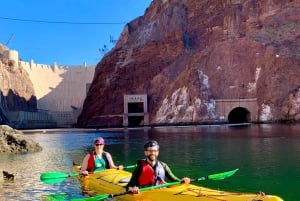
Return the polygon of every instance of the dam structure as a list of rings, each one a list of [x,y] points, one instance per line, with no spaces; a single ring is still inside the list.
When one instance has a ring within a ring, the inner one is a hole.
[[[19,60],[17,51],[13,50],[6,50],[8,51],[4,56],[10,61],[14,63],[16,68],[22,68],[26,70],[33,85],[37,102],[37,112],[17,111],[5,111],[11,125],[17,128],[35,128],[72,127],[77,122],[77,118],[81,112],[84,101],[95,72],[95,66],[89,66],[83,63],[83,65],[73,66],[60,66],[55,63],[53,65],[37,64],[32,60],[29,62]]]
[[[29,62],[19,60],[17,51],[13,50],[5,50],[2,56],[13,64],[11,67],[16,69],[21,68],[27,72],[34,89],[34,95],[36,98],[37,111],[9,111],[0,95],[0,120],[7,123],[13,127],[22,129],[35,128],[64,128],[73,127],[76,123],[78,117],[82,111],[83,104],[90,86],[92,82],[95,71],[95,66],[89,66],[85,64],[76,66],[60,66],[55,63],[53,65],[37,64],[32,60]],[[241,123],[258,122],[259,118],[257,98],[252,98],[215,99],[215,111],[216,119],[212,119],[208,122],[221,123],[230,123],[237,124]],[[123,112],[119,114],[103,115],[97,116],[97,118],[119,118],[123,120],[122,124],[124,127],[137,126],[149,126],[151,117],[149,109],[148,94],[124,94],[122,98],[124,99]]]

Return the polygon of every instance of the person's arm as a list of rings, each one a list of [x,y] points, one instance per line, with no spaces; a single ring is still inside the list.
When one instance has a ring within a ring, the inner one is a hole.
[[[167,178],[171,181],[173,182],[174,181],[181,181],[179,178],[174,175],[169,167],[166,163],[160,161],[162,165],[165,170],[165,174],[166,178]]]
[[[123,169],[124,168],[123,165],[116,166],[114,163],[114,162],[110,153],[106,152],[106,156],[109,163],[109,167],[112,168],[119,169]]]
[[[139,184],[139,180],[138,182],[139,177],[141,174],[142,169],[141,165],[137,165],[137,167],[133,170],[131,178],[129,182],[126,186],[126,190],[129,191],[133,193],[138,193],[139,191],[139,187],[138,189]]]
[[[82,163],[81,166],[80,173],[84,175],[88,175],[89,174],[87,170],[88,162],[89,158],[89,154],[87,154],[84,158]]]
[[[161,162],[165,170],[166,177],[171,181],[181,181],[182,183],[189,184],[190,182],[190,178],[186,177],[184,177],[181,179],[180,179],[173,174],[171,170],[166,163],[162,162]]]

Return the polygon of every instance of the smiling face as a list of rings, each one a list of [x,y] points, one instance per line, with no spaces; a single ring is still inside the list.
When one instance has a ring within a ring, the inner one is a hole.
[[[148,147],[144,152],[146,157],[149,162],[154,162],[156,161],[159,154],[159,152],[158,147],[154,147],[156,146],[152,147]]]
[[[103,151],[104,145],[105,143],[103,138],[101,137],[97,137],[99,138],[95,138],[94,141],[94,147],[96,152],[98,153],[102,151]]]
[[[105,144],[95,143],[94,145],[96,153],[101,153],[99,152],[103,151],[104,145]]]

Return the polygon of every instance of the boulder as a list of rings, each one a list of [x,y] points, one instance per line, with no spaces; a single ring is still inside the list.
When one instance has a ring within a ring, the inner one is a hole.
[[[42,147],[31,139],[25,135],[20,131],[12,128],[6,125],[0,125],[0,154],[3,153],[12,153],[16,154],[21,153],[35,152],[43,150],[42,149]]]

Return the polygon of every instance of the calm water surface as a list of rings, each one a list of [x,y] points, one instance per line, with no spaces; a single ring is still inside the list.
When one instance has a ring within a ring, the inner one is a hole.
[[[136,159],[143,158],[143,145],[147,139],[156,139],[161,146],[160,155],[160,160],[167,162],[175,174],[180,177],[187,176],[194,178],[237,168],[241,169],[233,176],[221,181],[202,181],[197,184],[216,189],[257,193],[262,191],[268,194],[274,194],[280,196],[286,201],[299,201],[300,197],[298,193],[300,186],[300,125],[267,125],[252,125],[248,127],[208,126],[178,127],[170,127],[107,132],[102,131],[86,132],[79,132],[74,130],[62,131],[33,132],[25,134],[43,146],[43,151],[36,153],[17,155],[0,155],[0,171],[7,170],[15,175],[15,181],[5,181],[0,176],[0,200],[47,200],[48,195],[59,193],[67,193],[67,199],[82,197],[80,185],[75,178],[69,178],[59,184],[51,185],[42,183],[39,179],[40,174],[44,172],[55,171],[70,173],[72,169],[72,162],[80,163],[85,155],[91,147],[93,138],[100,136],[104,137],[106,141],[105,149],[111,153],[116,164],[130,165],[135,164]]]

